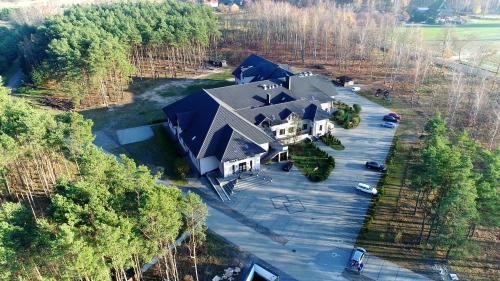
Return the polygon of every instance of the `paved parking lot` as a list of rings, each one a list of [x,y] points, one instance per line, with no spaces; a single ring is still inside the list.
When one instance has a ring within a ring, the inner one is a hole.
[[[207,224],[210,228],[245,250],[250,252],[297,280],[344,280],[349,277],[344,271],[356,238],[361,227],[372,196],[357,192],[353,187],[359,182],[376,185],[380,176],[378,172],[366,170],[363,164],[368,160],[383,161],[387,155],[395,130],[380,127],[381,117],[390,111],[344,89],[339,89],[338,99],[350,104],[357,103],[362,106],[362,121],[358,128],[349,130],[336,128],[334,133],[342,142],[346,148],[342,151],[333,150],[321,144],[318,145],[336,159],[336,166],[332,174],[326,181],[318,183],[309,182],[295,167],[288,173],[281,171],[280,166],[276,164],[264,167],[264,173],[272,177],[274,181],[264,186],[256,186],[235,192],[228,206],[253,220],[281,237],[273,241],[264,236],[247,232],[251,230],[241,225],[241,229],[217,210],[212,210]],[[365,276],[375,280],[427,280],[421,276],[373,256],[374,263],[366,265]]]

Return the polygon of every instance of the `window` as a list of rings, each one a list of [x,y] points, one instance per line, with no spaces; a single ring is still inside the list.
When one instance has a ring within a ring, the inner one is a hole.
[[[277,131],[273,131],[275,137],[276,135],[277,137]]]
[[[320,131],[324,130],[323,129],[323,125],[320,125],[319,130]]]
[[[307,130],[308,126],[307,124],[303,124],[302,126],[302,130]]]
[[[285,133],[285,129],[280,129],[279,135],[284,135]]]
[[[237,171],[242,172],[247,171],[247,163],[245,162],[241,162],[243,163],[239,163],[239,168],[238,166],[239,170]]]

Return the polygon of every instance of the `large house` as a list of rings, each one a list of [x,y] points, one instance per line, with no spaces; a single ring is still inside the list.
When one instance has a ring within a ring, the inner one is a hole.
[[[169,130],[178,140],[183,149],[187,152],[192,163],[201,175],[217,169],[223,177],[247,170],[259,170],[261,161],[276,157],[277,160],[286,159],[288,152],[287,144],[299,141],[311,136],[321,136],[332,130],[334,125],[329,121],[333,107],[333,102],[336,91],[330,80],[325,77],[308,72],[296,74],[287,71],[282,77],[212,89],[203,89],[167,106],[163,109],[165,113]]]

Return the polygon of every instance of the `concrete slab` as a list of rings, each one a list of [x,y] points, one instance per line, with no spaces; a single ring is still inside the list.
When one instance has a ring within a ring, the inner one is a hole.
[[[349,273],[344,270],[372,199],[369,195],[356,192],[355,185],[360,182],[375,186],[382,174],[365,168],[364,163],[369,160],[384,162],[396,130],[381,127],[382,118],[389,110],[355,94],[347,89],[339,88],[337,98],[349,104],[357,103],[362,106],[361,123],[357,128],[348,130],[336,128],[333,134],[341,140],[345,147],[342,151],[334,150],[320,143],[319,147],[335,158],[336,166],[329,178],[323,182],[315,183],[308,181],[296,168],[287,173],[282,171],[279,165],[263,166],[263,173],[274,180],[269,183],[260,185],[248,190],[235,191],[232,201],[226,203],[228,207],[287,239],[286,243],[274,243],[267,237],[247,233],[251,228],[240,229],[221,226],[219,214],[210,214],[207,223],[209,228],[246,250],[255,254],[272,265],[298,280],[349,280]],[[422,276],[371,255],[362,277],[367,279],[403,281],[416,280],[429,280]]]
[[[102,131],[96,131],[92,133],[95,135],[94,144],[102,148],[107,151],[110,151],[117,147],[121,146],[113,139],[104,132]]]
[[[123,145],[139,142],[147,140],[153,137],[154,133],[150,125],[145,125],[147,126],[143,126],[125,129],[119,130],[116,131],[117,136],[120,144]]]

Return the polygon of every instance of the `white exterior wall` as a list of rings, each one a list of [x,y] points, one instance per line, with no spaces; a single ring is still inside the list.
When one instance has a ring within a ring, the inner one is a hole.
[[[293,121],[289,121],[286,123],[282,124],[273,126],[270,128],[273,132],[273,135],[275,130],[276,132],[275,138],[279,140],[281,139],[288,138],[296,136],[296,132],[295,131],[291,133],[287,130],[291,127],[297,128],[297,124]],[[309,134],[311,126],[311,122],[307,120],[302,120],[299,125],[299,129],[301,134]],[[281,135],[278,134],[281,129],[285,129],[285,134]],[[307,128],[306,130],[302,130],[302,126],[303,124],[307,124]]]
[[[269,151],[269,143],[265,143],[263,144],[259,144],[259,146],[263,148],[265,151]]]
[[[233,165],[235,165],[235,170],[237,173],[239,166],[240,163],[246,162],[247,170],[251,169],[250,168],[250,161],[252,161],[252,170],[260,170],[260,158],[263,153],[241,160],[224,162],[219,164],[219,168],[224,178],[233,174]]]
[[[257,264],[254,264],[251,269],[248,275],[244,281],[252,281],[256,273],[261,277],[268,281],[274,281],[278,280],[278,276],[275,275],[267,270],[263,268]]]
[[[324,110],[328,112],[330,112],[332,108],[332,102],[330,101],[331,102],[323,103],[320,105],[322,110]]]
[[[312,135],[315,136],[320,136],[325,134],[334,129],[334,125],[327,119],[323,120],[319,120],[314,122],[313,126]],[[322,130],[320,130],[320,127],[322,127]]]
[[[273,132],[275,131],[277,133],[273,136],[275,136],[275,138],[279,140],[280,139],[291,137],[296,135],[296,133],[295,131],[291,133],[287,130],[291,127],[296,127],[296,123],[295,125],[293,121],[289,121],[286,123],[273,126],[270,127]],[[281,130],[284,129],[286,134],[280,135],[280,130]]]
[[[202,175],[206,173],[216,169],[219,168],[219,161],[216,157],[212,156],[204,158],[200,159],[199,158],[200,167],[199,171]]]

